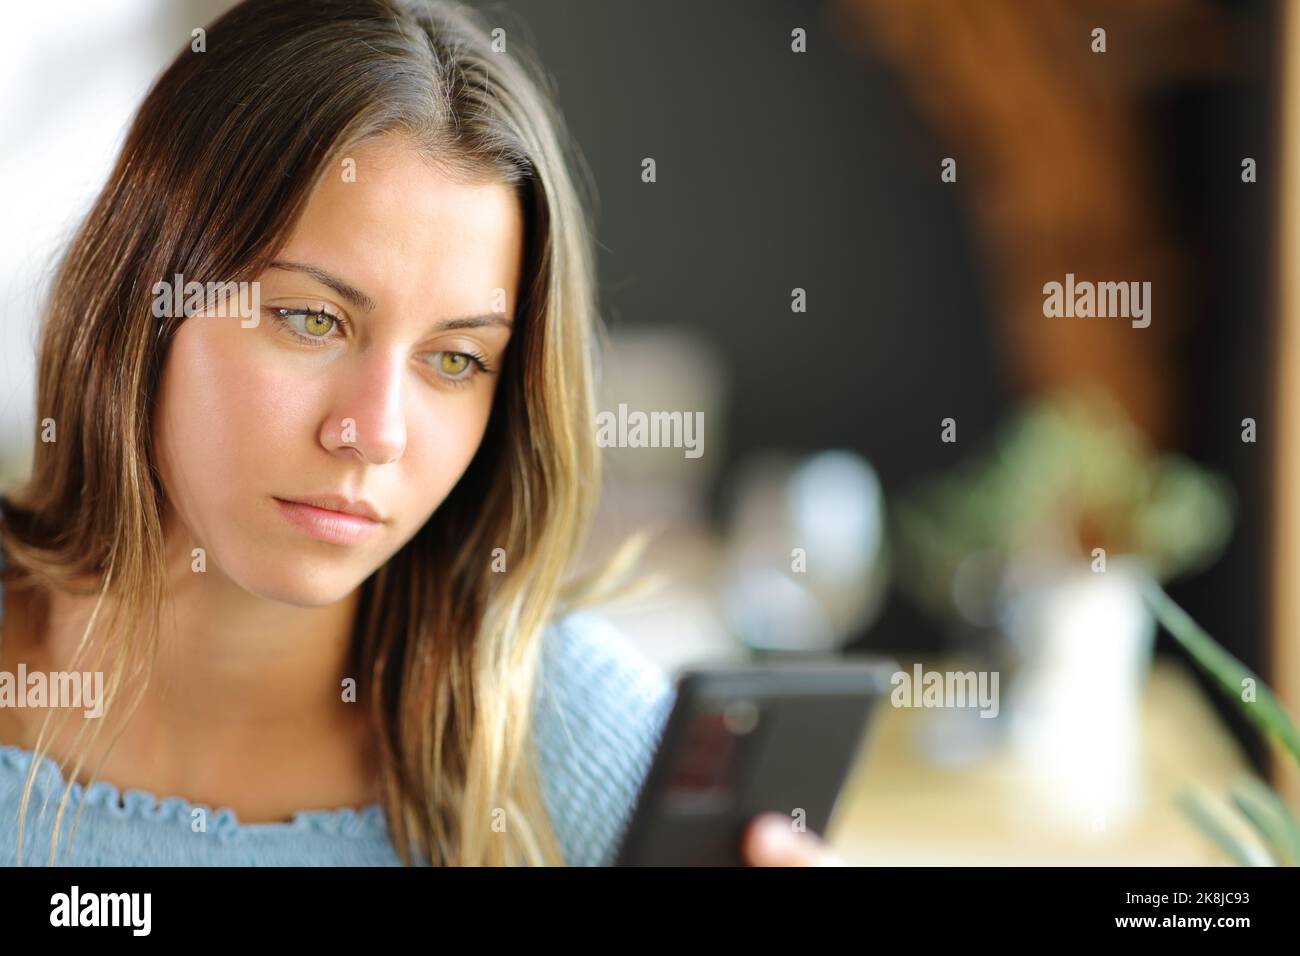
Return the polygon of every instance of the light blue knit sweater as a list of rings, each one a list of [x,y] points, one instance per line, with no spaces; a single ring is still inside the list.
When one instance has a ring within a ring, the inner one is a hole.
[[[543,791],[567,863],[586,866],[610,864],[673,701],[674,689],[666,674],[599,616],[586,612],[566,616],[545,632],[534,727]],[[232,811],[134,790],[99,782],[90,785],[72,846],[73,865],[289,866],[300,865],[400,865],[378,804],[362,809],[305,809],[285,823],[240,823]],[[23,788],[34,755],[26,749],[0,743],[0,865],[13,866],[17,858],[17,821]],[[28,812],[23,863],[47,864],[54,813],[62,793],[63,779],[55,762],[46,757],[39,771]],[[75,784],[60,833],[59,862],[63,863],[69,823],[86,790]],[[194,808],[205,807],[206,832],[191,831]],[[0,627],[3,621],[3,592],[0,588]],[[48,811],[41,817],[42,799],[48,798]]]

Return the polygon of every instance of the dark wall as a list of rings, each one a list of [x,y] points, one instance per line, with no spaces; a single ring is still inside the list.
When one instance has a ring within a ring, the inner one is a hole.
[[[821,4],[766,0],[642,4],[545,0],[508,5],[525,18],[534,46],[558,82],[561,105],[599,185],[602,294],[610,326],[657,324],[690,326],[709,338],[727,362],[733,390],[726,445],[729,460],[771,445],[803,451],[837,446],[858,449],[873,462],[888,487],[909,481],[945,463],[937,438],[940,418],[960,414],[962,444],[984,434],[1005,408],[993,339],[958,190],[938,184],[939,147],[928,142],[891,75],[863,59],[836,32]],[[809,53],[790,52],[790,30],[797,25],[809,31]],[[658,183],[641,183],[641,159],[656,158]],[[807,289],[808,312],[791,313],[791,289]]]
[[[961,448],[973,450],[1009,410],[1015,388],[1006,378],[961,191],[938,181],[938,161],[945,153],[919,120],[895,76],[837,32],[823,3],[751,0],[641,4],[589,0],[476,4],[537,51],[557,82],[561,106],[591,168],[599,193],[600,276],[606,320],[613,328],[654,324],[690,326],[712,342],[729,366],[732,389],[725,447],[728,463],[758,448],[852,447],[872,461],[890,493],[951,464],[952,449],[936,440],[942,417],[959,417]],[[1228,647],[1265,675],[1266,589],[1270,236],[1275,180],[1267,170],[1274,148],[1274,6],[1255,2],[1224,5],[1243,28],[1234,38],[1241,67],[1221,77],[1162,91],[1149,104],[1168,209],[1195,252],[1198,309],[1182,360],[1189,385],[1182,399],[1182,445],[1192,456],[1228,474],[1240,492],[1238,526],[1228,552],[1211,570],[1173,586],[1172,594]],[[897,597],[861,645],[928,650],[943,643],[934,627]],[[1247,187],[1232,172],[1247,154],[1260,160],[1260,182]],[[1257,759],[1262,751],[1229,705],[1221,711]],[[1260,422],[1260,444],[1242,445],[1239,421],[1248,414]],[[797,25],[808,30],[809,53],[790,53],[789,32]],[[640,162],[646,155],[657,159],[658,183],[642,184]],[[809,312],[791,314],[790,289],[808,290]]]
[[[1216,80],[1189,85],[1152,104],[1152,125],[1160,132],[1160,162],[1168,172],[1169,206],[1197,261],[1194,328],[1181,359],[1186,370],[1180,445],[1186,453],[1229,476],[1237,491],[1235,532],[1222,557],[1204,573],[1172,584],[1168,591],[1207,631],[1268,680],[1269,596],[1269,555],[1272,505],[1270,471],[1276,436],[1272,402],[1275,287],[1274,233],[1280,181],[1277,157],[1277,130],[1280,11],[1274,3],[1255,2],[1228,4],[1241,29],[1235,40],[1242,69]],[[1200,683],[1261,769],[1266,748],[1233,703],[1225,701],[1203,676]],[[1241,160],[1254,157],[1261,172],[1255,185],[1240,182]],[[1241,420],[1252,416],[1259,426],[1256,444],[1241,442]],[[1158,649],[1173,650],[1173,641],[1164,635]]]

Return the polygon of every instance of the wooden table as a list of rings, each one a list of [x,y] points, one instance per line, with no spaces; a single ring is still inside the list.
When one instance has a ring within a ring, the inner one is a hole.
[[[944,768],[927,759],[916,743],[917,722],[935,714],[881,706],[870,739],[842,793],[827,833],[832,846],[852,865],[1214,865],[1230,861],[1190,823],[1173,801],[1181,790],[1200,783],[1219,796],[1231,781],[1251,773],[1246,758],[1218,718],[1182,661],[1158,659],[1149,673],[1144,704],[1143,758],[1144,800],[1141,809],[1125,824],[1109,825],[1083,822],[1072,827],[1050,822],[1033,795],[1032,776],[1004,746],[965,766]],[[944,669],[943,662],[924,662],[927,668]],[[909,670],[913,661],[900,661]]]

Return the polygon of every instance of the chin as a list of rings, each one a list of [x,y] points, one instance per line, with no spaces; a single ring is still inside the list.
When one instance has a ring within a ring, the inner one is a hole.
[[[323,559],[313,560],[304,556],[287,554],[277,559],[249,562],[243,573],[230,576],[241,588],[261,598],[299,607],[324,607],[342,600],[369,576],[371,569],[356,567],[354,561],[346,562],[340,558],[333,562]]]

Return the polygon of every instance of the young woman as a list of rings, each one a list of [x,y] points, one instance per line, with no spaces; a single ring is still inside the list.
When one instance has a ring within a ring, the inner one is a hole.
[[[252,0],[229,11],[175,59],[144,100],[111,176],[57,271],[39,348],[38,437],[31,480],[0,499],[4,615],[0,673],[41,675],[50,695],[0,708],[0,862],[216,864],[545,864],[609,862],[672,699],[667,681],[579,604],[584,590],[566,578],[600,486],[592,401],[595,306],[591,235],[558,120],[534,63],[494,49],[490,27],[470,12],[433,2]],[[832,861],[820,842],[779,825],[745,834],[750,862],[789,865]],[[72,674],[89,699],[103,674],[102,705],[53,698]]]

